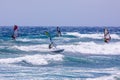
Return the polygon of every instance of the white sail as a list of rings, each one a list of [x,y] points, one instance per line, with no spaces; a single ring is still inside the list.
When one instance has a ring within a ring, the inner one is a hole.
[[[105,42],[109,42],[111,38],[110,34],[107,28],[105,28],[104,31],[104,38]]]

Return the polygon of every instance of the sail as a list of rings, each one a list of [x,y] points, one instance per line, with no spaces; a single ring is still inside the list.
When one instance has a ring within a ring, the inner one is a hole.
[[[18,28],[18,26],[16,25],[14,25],[14,30],[15,32]]]
[[[105,42],[109,42],[111,38],[110,34],[107,28],[105,28],[104,31],[104,40]]]
[[[48,38],[49,36],[50,42],[52,42],[52,39],[50,34],[46,31],[45,30],[45,34]]]
[[[16,25],[14,25],[12,37],[13,39],[17,39],[16,38],[18,35],[18,26]]]

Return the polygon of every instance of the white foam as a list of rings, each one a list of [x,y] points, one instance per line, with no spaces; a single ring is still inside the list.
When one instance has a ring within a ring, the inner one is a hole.
[[[95,69],[88,68],[84,68],[75,70],[70,70],[70,73],[79,73],[84,72],[84,74],[88,74],[84,76],[91,77],[93,78],[88,78],[84,80],[116,80],[116,78],[120,78],[120,70],[117,68],[115,67],[111,68],[106,68],[102,69],[104,68],[97,69],[93,68]],[[104,75],[99,77],[95,77],[97,76],[92,73],[96,73],[100,74],[98,73],[102,74],[100,73],[107,74],[109,75]]]
[[[76,53],[77,52],[87,54],[96,54],[103,55],[101,54],[108,55],[120,55],[120,42],[105,44],[107,43],[103,44],[99,44],[92,42],[80,42],[77,44],[65,45],[59,46],[61,45],[57,46],[66,50],[64,51]]]
[[[111,69],[111,68],[106,70],[104,69],[105,70],[100,70],[96,72],[108,73],[111,74],[107,76],[103,76],[95,78],[89,78],[85,80],[119,80],[116,78],[119,78],[120,80],[120,70],[115,68]]]
[[[48,52],[49,51],[48,46],[47,44],[42,44],[44,45],[40,44],[42,45],[36,45],[24,46],[19,46],[15,45],[17,46],[12,46],[12,48],[14,48],[24,51],[35,51]]]
[[[120,78],[120,69],[116,68],[117,67],[107,68],[86,68],[82,67],[84,68],[80,68],[78,67],[77,69],[77,67],[74,69],[67,69],[68,71],[68,73],[74,73],[72,74],[77,73],[79,74],[79,75],[87,77],[87,78],[84,79],[83,77],[83,80],[116,80],[116,78]],[[97,75],[99,74],[104,74],[102,75]],[[74,75],[76,76],[77,74]],[[75,79],[78,80],[80,79]]]
[[[27,42],[34,41],[46,41],[43,39],[35,39],[23,38],[17,38],[17,41]]]
[[[65,52],[81,53],[86,54],[93,54],[104,55],[102,54],[107,55],[120,55],[120,42],[108,43],[109,44],[105,43],[100,44],[93,42],[80,42],[78,43],[73,44],[61,45],[57,45],[57,48],[64,49],[65,49]],[[17,49],[24,51],[33,51],[46,52],[50,52],[50,49],[48,49],[48,45],[47,44],[43,44],[41,45],[37,45],[23,46],[13,46],[10,48]]]
[[[21,57],[14,58],[0,59],[0,64],[11,64],[18,63],[24,61],[33,65],[46,65],[52,62],[57,61],[62,61],[64,56],[60,54],[52,55],[48,54],[46,55],[28,55]]]
[[[89,34],[81,34],[77,32],[68,32],[64,35],[70,35],[82,38],[86,38],[99,39],[103,39],[103,36],[105,36],[101,33]],[[120,39],[120,36],[116,34],[110,34],[111,38],[114,39]]]

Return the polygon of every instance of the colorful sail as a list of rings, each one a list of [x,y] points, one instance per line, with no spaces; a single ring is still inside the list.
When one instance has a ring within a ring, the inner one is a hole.
[[[18,35],[18,26],[16,25],[14,25],[12,37],[12,39],[16,39],[16,38]]]
[[[46,31],[45,30],[45,34],[50,40],[52,43],[52,39],[50,34]]]
[[[14,25],[14,31],[18,29],[18,26],[16,25]]]
[[[111,38],[110,34],[107,28],[105,28],[104,31],[104,42],[108,42],[107,43],[111,40]]]

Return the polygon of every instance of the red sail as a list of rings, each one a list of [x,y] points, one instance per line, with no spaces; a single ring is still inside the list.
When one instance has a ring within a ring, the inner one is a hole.
[[[16,25],[14,25],[14,31],[18,29],[18,26]]]
[[[14,25],[12,37],[13,39],[17,39],[15,38],[18,36],[17,29],[18,31],[18,26],[16,25]]]

